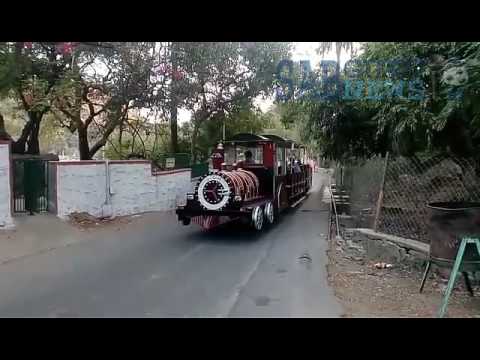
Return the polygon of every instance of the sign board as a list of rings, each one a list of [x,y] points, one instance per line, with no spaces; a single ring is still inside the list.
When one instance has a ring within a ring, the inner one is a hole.
[[[167,158],[166,161],[166,168],[174,168],[175,166],[175,158]]]

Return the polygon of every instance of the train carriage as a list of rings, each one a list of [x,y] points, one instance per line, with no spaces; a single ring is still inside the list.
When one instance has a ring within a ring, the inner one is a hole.
[[[179,219],[185,226],[193,222],[206,229],[210,229],[223,223],[235,220],[240,220],[260,231],[264,226],[273,224],[281,213],[286,209],[295,205],[304,199],[312,185],[312,169],[307,160],[305,148],[291,140],[274,135],[239,134],[234,137],[218,145],[212,156],[213,170],[198,180],[194,192],[186,195],[186,204],[177,208],[176,213]]]

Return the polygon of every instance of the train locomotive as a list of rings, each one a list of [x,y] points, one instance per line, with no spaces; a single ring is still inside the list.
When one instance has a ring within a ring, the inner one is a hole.
[[[301,202],[306,196],[312,185],[312,169],[307,160],[305,148],[291,140],[274,135],[238,134],[232,138],[218,145],[212,156],[213,170],[199,179],[193,192],[186,195],[186,204],[177,208],[176,212],[179,221],[186,225],[194,223],[207,230],[230,221],[239,220],[259,231],[267,225],[272,225],[283,211]]]

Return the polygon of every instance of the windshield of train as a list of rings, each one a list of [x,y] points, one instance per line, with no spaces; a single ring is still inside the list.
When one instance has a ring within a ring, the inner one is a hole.
[[[228,146],[228,144],[225,148],[225,163],[228,165],[232,165],[236,163],[247,161],[247,157],[251,152],[251,158],[249,158],[252,164],[263,164],[263,146],[242,145]]]

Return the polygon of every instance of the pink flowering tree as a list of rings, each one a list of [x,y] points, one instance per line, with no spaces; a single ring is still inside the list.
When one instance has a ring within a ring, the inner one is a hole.
[[[22,153],[39,154],[40,150],[39,141],[39,134],[42,120],[44,116],[51,108],[51,95],[53,90],[62,78],[70,65],[72,57],[78,44],[74,43],[55,43],[19,42],[15,43],[0,43],[0,91],[3,96],[8,96],[16,98],[27,115],[25,124],[19,137],[13,141],[12,148],[14,153]]]
[[[135,43],[103,43],[75,49],[71,67],[53,93],[53,112],[61,126],[65,127],[78,134],[78,139],[80,159],[85,160],[92,159],[98,151],[108,143],[113,133],[118,129],[120,138],[123,132],[134,131],[133,127],[138,120],[133,121],[133,114],[142,109],[152,109],[156,107],[163,107],[161,100],[165,97],[164,85],[167,75],[171,76],[169,68],[165,65],[158,63],[158,55],[155,50],[155,43],[137,42]],[[69,52],[71,48],[70,44],[61,46],[61,50]]]

